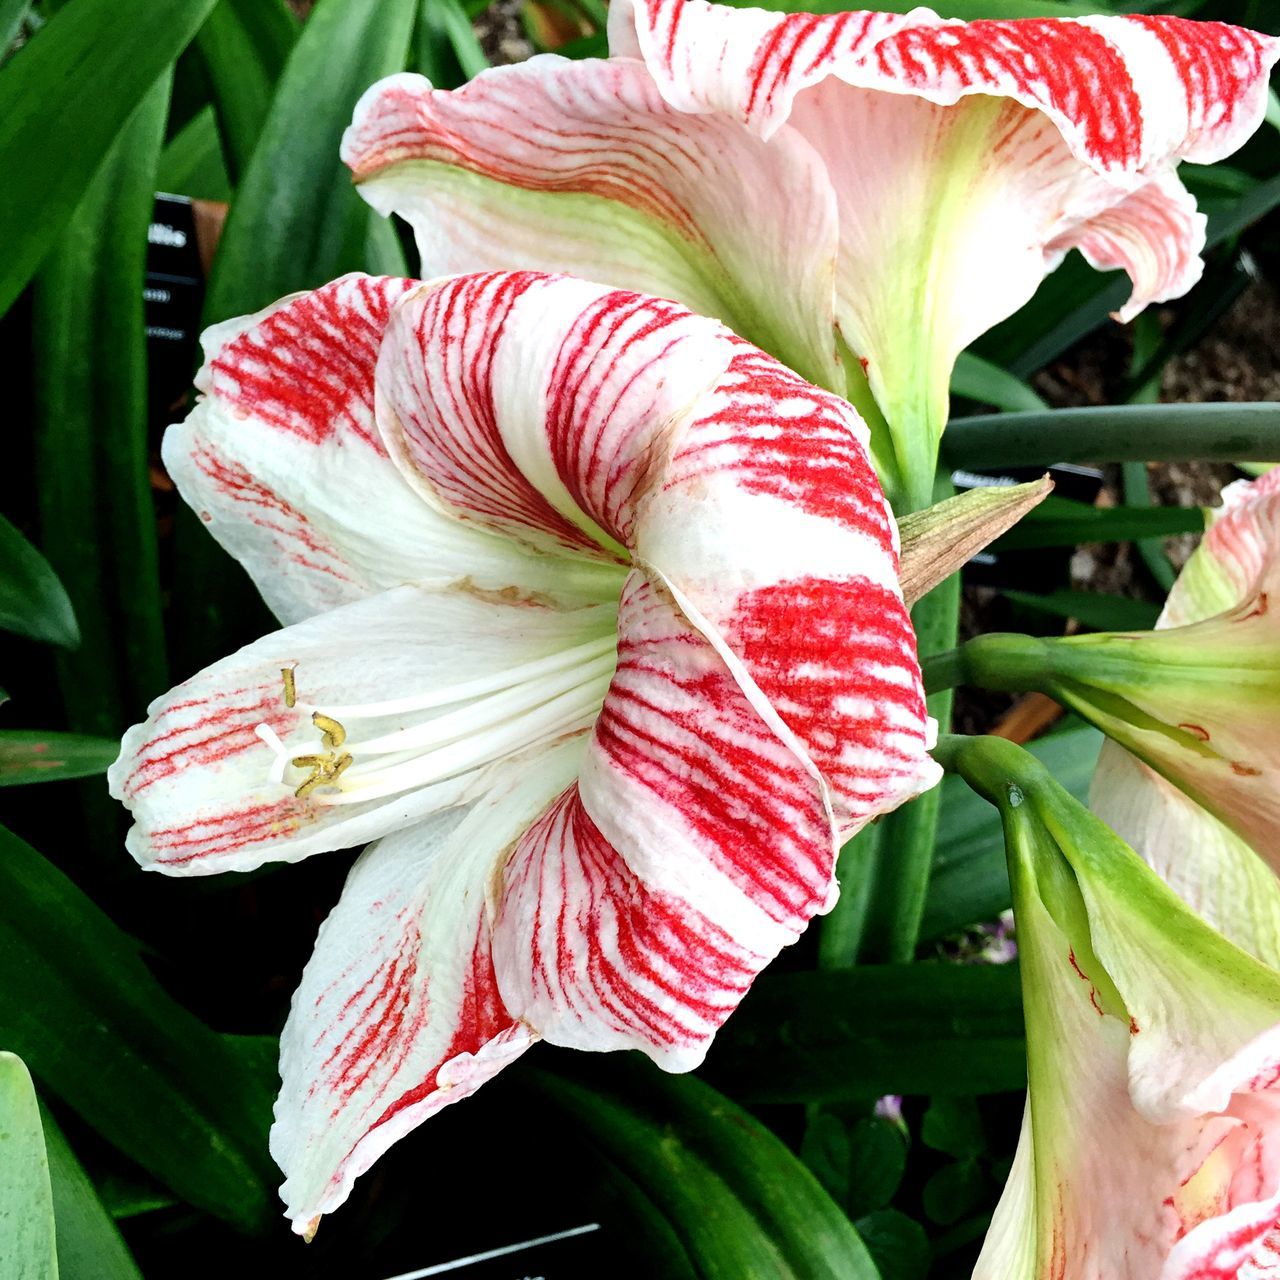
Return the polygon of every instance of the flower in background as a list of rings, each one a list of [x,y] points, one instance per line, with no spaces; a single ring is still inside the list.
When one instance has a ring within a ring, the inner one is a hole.
[[[290,1218],[307,1232],[388,1146],[443,1105],[466,1096],[538,1039],[585,1049],[639,1048],[670,1071],[693,1068],[758,971],[835,900],[834,857],[841,838],[935,782],[913,636],[897,582],[896,532],[865,451],[865,429],[850,408],[711,321],[672,303],[562,277],[510,272],[419,284],[355,275],[209,332],[198,407],[165,437],[165,460],[183,495],[248,570],[286,626],[179,685],[127,734],[110,783],[135,816],[128,847],[144,866],[178,875],[240,870],[369,841],[317,941],[282,1037],[282,1086],[272,1138]]]
[[[422,77],[398,75],[374,85],[358,106],[342,152],[365,196],[377,210],[402,214],[417,231],[425,274],[518,266],[563,270],[673,298],[721,320],[807,377],[855,400],[873,426],[873,451],[882,475],[912,507],[928,502],[954,358],[977,336],[1018,309],[1071,248],[1100,269],[1125,269],[1134,289],[1119,318],[1185,292],[1200,275],[1205,222],[1174,172],[1179,160],[1212,163],[1236,150],[1264,118],[1268,70],[1280,55],[1280,41],[1226,24],[1147,16],[958,22],[919,8],[906,15],[860,12],[820,16],[734,9],[700,0],[615,0],[610,13],[610,59],[575,62],[549,57],[487,72],[454,93],[434,91]]]
[[[1192,737],[1178,757],[1134,744],[1138,756],[1111,740],[1104,744],[1091,788],[1090,807],[1130,843],[1193,908],[1255,955],[1280,969],[1280,745],[1276,741],[1276,710],[1280,695],[1280,634],[1276,626],[1275,578],[1280,561],[1280,469],[1256,481],[1238,481],[1223,491],[1223,503],[1172,589],[1156,629],[1187,627],[1203,648],[1200,660],[1207,666],[1215,661],[1215,643],[1252,640],[1248,655],[1220,655],[1226,688],[1193,692],[1199,703],[1178,729]],[[1271,672],[1259,685],[1260,663]]]
[[[975,1270],[975,1280],[1197,1280],[1215,1277],[1264,1280],[1280,1262],[1280,974],[1203,921],[1115,834],[1069,795],[1032,757],[1000,739],[967,739],[951,750],[954,767],[1002,809],[1016,918],[1027,1033],[1028,1099],[1015,1161]]]

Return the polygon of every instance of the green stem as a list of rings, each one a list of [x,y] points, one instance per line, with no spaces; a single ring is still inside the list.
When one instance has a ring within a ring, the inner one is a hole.
[[[953,467],[981,468],[990,466],[1043,465],[1061,462],[1185,461],[1274,461],[1280,458],[1280,403],[1227,404],[1138,405],[985,415],[951,421],[943,441],[943,458]]]
[[[966,682],[967,678],[963,648],[954,648],[924,658],[921,663],[924,686],[927,693],[932,694],[952,689]]]

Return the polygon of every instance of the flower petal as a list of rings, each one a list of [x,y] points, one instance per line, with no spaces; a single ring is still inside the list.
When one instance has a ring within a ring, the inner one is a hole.
[[[244,564],[273,610],[287,624],[409,580],[471,576],[483,586],[530,581],[535,571],[518,549],[460,526],[424,505],[390,462],[373,422],[374,367],[391,308],[416,282],[352,274],[315,291],[282,300],[263,312],[215,326],[204,334],[206,361],[196,380],[203,397],[186,421],[170,428],[164,437],[164,460],[181,493],[222,545]]]
[[[673,590],[682,609],[718,649],[756,709],[820,772],[829,788],[842,836],[935,784],[941,773],[926,752],[930,733],[911,624],[897,581],[896,530],[866,454],[865,429],[845,401],[808,385],[772,358],[743,345],[715,389],[703,398],[671,462],[663,487],[645,507],[635,552]]]
[[[1237,481],[1222,491],[1222,506],[1213,514],[1207,532],[1181,572],[1170,593],[1157,626],[1163,628],[1199,622],[1240,605],[1258,592],[1269,566],[1280,560],[1280,469],[1271,470],[1255,481]]]
[[[613,52],[643,57],[666,100],[686,112],[725,114],[766,139],[801,133],[821,155],[840,204],[837,322],[851,349],[864,360],[871,388],[893,431],[906,473],[932,472],[932,449],[947,417],[947,388],[954,357],[974,338],[1021,307],[1069,247],[1080,247],[1097,265],[1124,267],[1134,279],[1134,294],[1121,314],[1128,319],[1153,300],[1177,296],[1198,279],[1205,224],[1171,171],[1178,159],[1219,159],[1237,148],[1263,119],[1268,69],[1280,55],[1280,41],[1223,24],[1145,17],[954,22],[921,8],[904,16],[861,12],[822,16],[741,11],[699,0],[624,0],[610,10]]]
[[[356,760],[342,784],[357,785],[363,743],[404,728],[405,713],[393,706],[380,713],[377,706],[430,693],[440,716],[448,706],[451,686],[464,698],[475,680],[496,677],[493,714],[500,719],[506,700],[531,688],[519,682],[531,664],[589,642],[611,642],[615,616],[613,605],[562,604],[541,595],[483,593],[464,580],[451,588],[399,587],[275,632],[201,672],[151,705],[148,721],[129,730],[109,777],[113,793],[134,813],[127,846],[142,866],[180,875],[251,869],[267,861],[289,861],[373,839],[475,795],[493,762],[533,744],[506,733],[445,737],[426,775],[349,803],[320,792],[296,795],[305,767],[289,782],[281,781],[281,756],[258,731],[260,725],[280,740],[285,758],[314,756],[324,746],[312,712],[332,708],[351,731],[342,748]],[[358,724],[341,709],[353,704],[373,704]],[[297,704],[289,706],[282,672],[288,668]],[[590,725],[596,701],[580,727]]]
[[[1079,953],[1080,938],[1068,938],[1045,906],[1057,896],[1047,884],[1048,896],[1015,892],[1028,1027],[1029,1099],[1017,1155],[974,1273],[975,1280],[1027,1280],[1047,1274],[1077,1280],[1180,1280],[1235,1275],[1235,1270],[1184,1270],[1177,1261],[1248,1255],[1257,1244],[1256,1220],[1275,1217],[1271,1200],[1280,1185],[1273,1098],[1227,1098],[1229,1114],[1177,1114],[1154,1124],[1133,1106],[1128,1059],[1152,1029],[1107,1013],[1094,982],[1105,981]],[[1182,1027],[1191,1037],[1212,1033],[1213,1012]],[[1176,942],[1145,955],[1148,977]],[[1185,1041],[1161,1041],[1166,1053],[1184,1051]]]
[[[1054,122],[1080,161],[1096,169],[1145,170],[1174,156],[1210,164],[1239,148],[1265,113],[1268,69],[1280,56],[1280,41],[1224,23],[1147,16],[964,22],[943,19],[925,7],[901,16],[867,11],[820,15],[738,11],[701,0],[621,0],[610,12],[611,53],[643,57],[667,99],[685,111],[722,111],[744,120],[765,138],[785,123],[800,92],[831,77],[857,87],[918,96],[943,106],[973,95],[1006,97],[1044,113]]]
[[[668,1070],[687,1070],[699,1064],[714,1033],[770,959],[834,902],[835,841],[820,781],[756,713],[718,653],[685,619],[665,591],[634,573],[623,596],[618,669],[594,733],[581,778],[521,839],[506,866],[493,948],[499,983],[506,1005],[553,1043],[589,1049],[640,1048]]]
[[[536,1041],[536,1035],[508,1011],[498,991],[491,958],[488,895],[503,853],[574,775],[581,753],[579,741],[504,770],[495,786],[473,805],[431,819],[370,846],[350,872],[338,905],[321,929],[281,1039],[282,1088],[271,1138],[271,1152],[288,1176],[281,1192],[298,1231],[345,1201],[355,1180],[389,1147],[441,1107],[466,1097]]]
[[[693,118],[668,107],[639,63],[542,57],[516,67],[490,70],[455,92],[434,91],[421,76],[394,75],[365,93],[342,147],[364,197],[381,213],[399,213],[416,228],[425,275],[516,267],[564,272],[678,301],[700,313],[715,316],[819,383],[842,386],[831,328],[832,273],[837,237],[834,202],[820,164],[802,140],[792,136],[767,146],[729,120]],[[743,191],[750,193],[750,216],[744,216]]]
[[[1190,798],[1112,741],[1104,742],[1090,790],[1090,808],[1126,841],[1189,906],[1244,950],[1280,971],[1280,881],[1273,870],[1241,839]]]

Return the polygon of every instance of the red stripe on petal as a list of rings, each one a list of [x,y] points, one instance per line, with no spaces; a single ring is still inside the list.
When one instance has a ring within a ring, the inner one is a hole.
[[[802,741],[854,821],[881,812],[917,789],[925,738],[926,709],[916,661],[915,637],[899,594],[865,580],[835,581],[806,577],[745,593],[724,633],[777,712]]]
[[[622,599],[617,670],[595,730],[592,747],[610,765],[653,796],[653,803],[670,811],[700,856],[774,921],[799,931],[829,896],[834,854],[829,821],[813,779],[761,719],[708,642],[680,617],[662,592],[634,575]]]
[[[685,434],[665,480],[668,488],[702,477],[730,473],[747,492],[776,497],[812,515],[873,536],[889,550],[893,536],[883,495],[860,437],[861,424],[846,402],[807,383],[772,357],[743,343],[700,415]]]
[[[284,303],[220,349],[209,363],[203,388],[238,413],[316,445],[337,435],[350,437],[381,453],[384,449],[373,424],[373,377],[378,351],[391,308],[416,282],[391,278],[349,276],[301,297]]]
[[[1125,58],[1102,35],[1078,23],[1051,19],[1027,19],[1009,22],[981,21],[945,26],[916,26],[882,41],[875,50],[879,69],[899,83],[924,92],[935,87],[1012,94],[1032,104],[1042,104],[1070,120],[1079,131],[1083,145],[1100,168],[1116,168],[1138,164],[1143,150],[1143,109]]]
[[[495,932],[495,950],[502,959],[505,986],[516,995],[523,1016],[552,1041],[597,1048],[637,1045],[663,1053],[681,1049],[699,1052],[744,995],[756,973],[769,959],[744,948],[689,903],[644,886],[585,811],[575,785],[523,836],[504,870],[502,904]]]
[[[1219,134],[1229,135],[1259,83],[1265,80],[1270,60],[1267,47],[1273,42],[1253,31],[1219,22],[1193,21],[1179,18],[1133,15],[1128,21],[1151,32],[1159,40],[1172,62],[1185,91],[1188,117],[1188,141],[1184,151]]]
[[[519,536],[522,531],[544,537],[563,548],[600,555],[600,548],[589,536],[559,513],[517,467],[502,438],[495,405],[494,358],[504,338],[513,306],[525,295],[546,285],[551,278],[532,271],[463,276],[429,292],[412,312],[412,332],[398,326],[389,340],[407,348],[398,352],[399,360],[384,362],[380,388],[397,425],[408,457],[439,497],[458,513]],[[540,396],[543,387],[534,384],[528,394]]]
[[[681,400],[702,390],[715,374],[715,359],[729,350],[720,326],[695,317],[678,304],[624,291],[612,291],[587,307],[562,344],[548,381],[546,436],[551,456],[562,482],[580,508],[622,545],[632,545],[637,506],[662,476],[669,462],[673,416],[689,407]],[[690,385],[681,370],[692,361],[698,368]]]

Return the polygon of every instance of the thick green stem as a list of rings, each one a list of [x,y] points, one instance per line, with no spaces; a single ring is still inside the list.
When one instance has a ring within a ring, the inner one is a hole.
[[[1280,458],[1280,403],[1139,405],[986,415],[951,421],[943,441],[943,458],[952,467],[985,468],[1075,462],[1172,461],[1274,461]]]
[[[927,694],[933,694],[954,688],[966,682],[967,678],[963,648],[955,648],[923,658],[921,663],[924,686]]]

